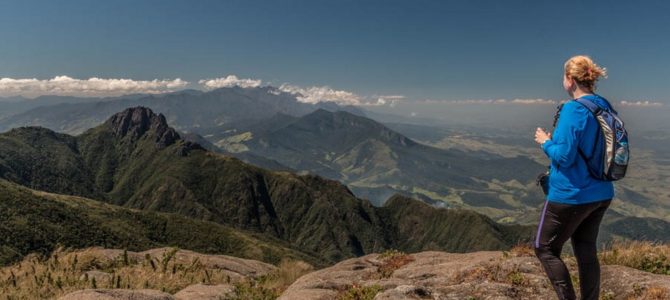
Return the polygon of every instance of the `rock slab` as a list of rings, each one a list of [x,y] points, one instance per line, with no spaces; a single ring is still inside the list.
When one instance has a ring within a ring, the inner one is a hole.
[[[409,255],[408,262],[388,271],[388,262],[377,254],[372,254],[343,261],[331,267],[316,271],[303,276],[290,286],[279,299],[283,300],[302,299],[335,299],[353,289],[363,289],[378,290],[374,300],[425,299],[494,299],[501,300],[534,299],[557,299],[553,290],[537,258],[527,255],[517,256],[501,252],[478,252],[461,254],[438,252],[424,252]],[[670,299],[670,276],[649,273],[622,266],[602,266],[601,294],[608,299]],[[573,275],[578,275],[573,263],[568,263]]]
[[[59,298],[57,300],[175,300],[175,297],[166,293],[154,290],[136,290],[114,289],[89,289],[87,290],[82,290],[73,292]]]

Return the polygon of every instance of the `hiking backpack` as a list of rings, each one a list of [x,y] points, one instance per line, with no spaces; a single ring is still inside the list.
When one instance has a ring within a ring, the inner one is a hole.
[[[619,117],[617,112],[610,106],[606,109],[601,107],[592,101],[584,98],[579,98],[574,100],[587,108],[593,115],[599,124],[600,130],[598,135],[604,143],[601,153],[594,153],[588,158],[579,148],[578,151],[587,164],[591,176],[599,180],[608,181],[614,181],[622,179],[625,176],[629,160],[629,152],[628,135],[623,122]],[[595,142],[599,142],[597,137]],[[594,152],[598,148],[594,147]]]

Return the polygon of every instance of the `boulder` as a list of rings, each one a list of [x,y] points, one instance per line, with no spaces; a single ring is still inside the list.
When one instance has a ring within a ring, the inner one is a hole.
[[[175,297],[166,293],[154,290],[136,290],[114,289],[88,289],[73,292],[59,298],[57,300],[175,300]]]
[[[623,266],[612,265],[602,266],[601,281],[601,295],[611,295],[616,296],[615,299],[670,299],[670,276],[654,274],[638,270]]]
[[[467,253],[422,252],[389,259],[377,254],[372,254],[343,261],[333,266],[310,273],[301,277],[286,290],[279,299],[336,299],[343,294],[355,290],[366,289],[377,292],[374,300],[419,299],[496,299],[500,300],[525,299],[557,299],[555,294],[537,258],[531,255],[514,255],[507,253],[490,251]],[[670,299],[670,276],[653,274],[621,266],[602,266],[602,276],[601,293],[607,299]],[[568,266],[573,275],[577,274],[574,262],[567,258]]]
[[[210,285],[199,284],[195,284],[187,287],[183,289],[174,295],[178,300],[216,300],[225,299],[229,295],[235,291],[234,286],[228,284]]]
[[[103,282],[110,282],[112,279],[112,275],[109,273],[104,272],[95,270],[85,272],[78,278],[82,281],[90,281],[94,279],[95,279],[98,284],[102,283]]]

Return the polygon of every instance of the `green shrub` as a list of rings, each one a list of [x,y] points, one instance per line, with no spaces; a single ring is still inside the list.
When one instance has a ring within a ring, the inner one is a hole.
[[[372,300],[377,294],[383,290],[381,286],[378,285],[364,286],[353,285],[353,286],[339,295],[337,299],[340,300]]]
[[[231,299],[234,300],[273,300],[279,298],[279,293],[272,289],[267,288],[261,285],[256,281],[244,281],[239,283],[235,284],[235,288],[234,293]]]

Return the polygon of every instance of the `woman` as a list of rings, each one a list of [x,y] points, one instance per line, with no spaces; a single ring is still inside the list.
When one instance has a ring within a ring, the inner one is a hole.
[[[570,238],[579,269],[581,299],[598,299],[600,287],[600,268],[597,255],[596,241],[601,220],[613,197],[614,191],[612,182],[598,180],[589,175],[586,159],[603,145],[597,142],[602,139],[598,122],[586,107],[574,100],[581,98],[590,100],[604,109],[612,109],[607,100],[594,93],[596,80],[607,75],[605,70],[597,65],[587,56],[576,56],[569,59],[564,66],[563,86],[572,99],[563,105],[553,135],[538,127],[535,134],[535,141],[539,143],[551,162],[547,195],[534,245],[536,254],[543,266],[557,294],[559,299],[577,299],[568,270],[560,257],[564,243]]]

